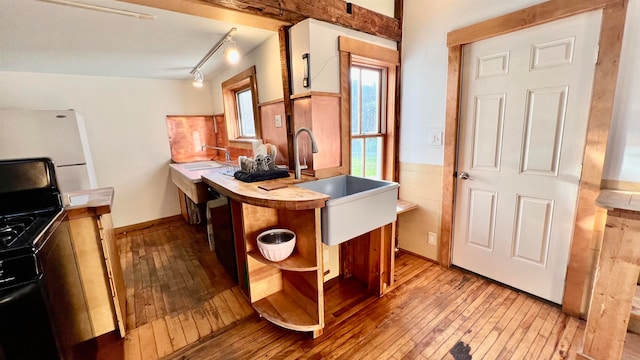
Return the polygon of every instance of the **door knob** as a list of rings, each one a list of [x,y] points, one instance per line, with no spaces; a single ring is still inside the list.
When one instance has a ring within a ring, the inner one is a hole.
[[[460,172],[459,179],[466,180],[472,180],[469,174],[470,173],[464,172],[462,172],[461,174]]]

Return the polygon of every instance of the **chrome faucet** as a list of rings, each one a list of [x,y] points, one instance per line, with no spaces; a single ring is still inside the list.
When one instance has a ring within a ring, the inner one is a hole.
[[[225,160],[226,162],[230,162],[231,160],[230,153],[228,149],[220,147],[205,145],[204,144],[201,148],[201,151],[203,151],[207,148],[210,148],[223,151],[225,152]]]
[[[311,140],[312,149],[312,153],[318,153],[318,148],[314,138],[313,133],[309,129],[305,127],[301,127],[301,128],[297,130],[294,136],[293,148],[295,165],[295,179],[300,179],[301,175],[301,169],[299,159],[298,137],[302,131],[307,132]]]

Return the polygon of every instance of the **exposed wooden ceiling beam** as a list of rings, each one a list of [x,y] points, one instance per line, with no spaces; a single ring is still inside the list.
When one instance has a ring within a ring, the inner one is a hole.
[[[396,41],[401,41],[401,21],[341,0],[154,0],[120,0],[120,1],[216,19],[245,25],[274,30],[283,25],[294,24],[308,18],[320,20]],[[347,13],[349,4],[351,12]]]
[[[253,27],[267,30],[276,31],[283,26],[292,25],[289,22],[258,15],[217,6],[202,0],[118,0],[122,2],[145,6],[207,18],[235,24]]]

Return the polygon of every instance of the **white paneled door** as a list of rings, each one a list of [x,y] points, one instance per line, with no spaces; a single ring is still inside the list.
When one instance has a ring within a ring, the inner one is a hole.
[[[466,45],[463,51],[459,152],[458,159],[453,250],[453,264],[557,303],[561,303],[572,235],[582,163],[601,17],[600,11],[584,14]]]

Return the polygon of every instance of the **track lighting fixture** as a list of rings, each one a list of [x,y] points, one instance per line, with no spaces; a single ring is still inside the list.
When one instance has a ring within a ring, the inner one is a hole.
[[[203,87],[203,76],[201,72],[200,73],[200,68],[208,61],[211,56],[223,46],[225,47],[224,52],[225,56],[230,63],[234,64],[238,62],[240,56],[235,43],[230,37],[238,30],[234,27],[229,30],[208,52],[200,61],[191,71],[190,73],[194,75],[194,80],[193,85],[197,87]]]
[[[225,56],[227,60],[228,61],[232,64],[234,64],[238,62],[240,57],[240,55],[235,42],[231,40],[227,40],[226,42],[225,40]]]
[[[141,19],[150,20],[154,20],[156,16],[131,11],[118,9],[80,2],[75,1],[63,0],[39,0],[41,1],[63,5],[92,10],[133,17]]]
[[[198,70],[197,69],[194,73],[193,87],[194,86],[199,88],[203,87],[203,77],[202,73]]]

